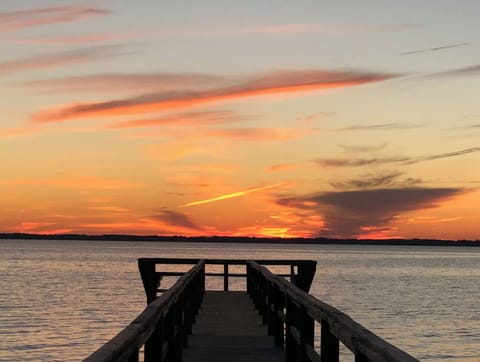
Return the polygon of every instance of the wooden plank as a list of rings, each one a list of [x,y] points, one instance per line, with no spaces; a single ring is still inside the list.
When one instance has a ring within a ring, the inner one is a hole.
[[[208,361],[214,362],[227,361],[231,362],[244,361],[257,361],[273,362],[284,361],[283,349],[275,348],[273,337],[267,335],[266,329],[246,292],[209,292],[205,294],[203,303],[193,329],[193,334],[189,336],[187,346],[183,351],[183,362],[199,362]]]

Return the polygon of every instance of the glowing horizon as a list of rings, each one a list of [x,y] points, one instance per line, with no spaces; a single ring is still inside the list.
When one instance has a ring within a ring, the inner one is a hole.
[[[33,7],[25,2],[0,2],[0,36],[4,49],[0,58],[0,202],[0,232],[167,235],[394,238],[480,239],[480,110],[477,99],[480,49],[474,34],[480,4],[425,1],[420,7],[398,2],[385,7],[373,4],[291,3],[275,8],[270,5],[209,1],[199,4],[165,6],[159,3],[138,5],[109,0],[98,3],[40,0]]]

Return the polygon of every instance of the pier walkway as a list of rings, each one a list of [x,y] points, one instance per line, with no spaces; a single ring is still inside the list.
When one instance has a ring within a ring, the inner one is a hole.
[[[353,354],[354,362],[419,362],[415,358],[384,340],[356,322],[344,313],[308,294],[316,269],[316,262],[304,260],[175,259],[157,258],[140,258],[139,268],[147,299],[147,306],[143,312],[116,336],[84,360],[84,362],[204,362],[234,362],[238,361],[273,362],[281,361],[290,362],[340,362],[340,342]],[[232,283],[232,278],[243,281],[244,291],[231,291],[234,284],[237,290],[240,283]],[[206,278],[216,278],[214,290],[207,288]],[[176,279],[165,287],[167,279]]]
[[[266,327],[246,292],[222,292],[213,291],[205,293],[204,299],[186,347],[183,352],[183,362],[244,362],[257,361],[271,362],[284,361],[283,350],[274,347],[274,341],[273,336],[268,336]]]

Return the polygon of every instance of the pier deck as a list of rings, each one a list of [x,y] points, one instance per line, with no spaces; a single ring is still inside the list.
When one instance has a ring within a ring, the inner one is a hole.
[[[209,361],[213,362],[260,361],[271,362],[284,361],[284,350],[274,347],[274,338],[267,335],[267,329],[252,302],[247,292],[224,292],[206,291],[203,302],[191,334],[188,339],[188,343],[183,353],[183,362],[198,362]]]
[[[143,358],[143,362],[226,362],[247,361],[326,362],[340,362],[340,342],[352,352],[355,362],[419,362],[416,358],[392,345],[359,324],[337,309],[308,294],[316,268],[316,261],[300,260],[178,259],[154,258],[140,258],[139,267],[147,298],[147,308],[123,330],[87,358],[83,362],[139,362]],[[206,277],[211,278],[223,278],[223,291],[214,291],[207,288]],[[246,291],[230,291],[230,278],[240,278],[246,281]],[[172,277],[177,278],[174,284],[166,288],[161,287],[164,280]]]

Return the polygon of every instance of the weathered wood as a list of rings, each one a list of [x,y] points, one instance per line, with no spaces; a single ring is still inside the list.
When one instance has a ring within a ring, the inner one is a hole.
[[[128,361],[144,344],[153,345],[154,341],[148,341],[151,336],[154,335],[161,319],[165,316],[165,330],[170,331],[173,329],[173,325],[169,325],[173,309],[171,308],[188,288],[195,279],[201,278],[204,268],[204,262],[200,262],[186,273],[176,282],[174,286],[150,303],[138,317],[126,328],[95,352],[84,360],[84,362],[101,362]],[[157,353],[152,353],[156,361]],[[173,339],[170,344],[173,346]],[[145,361],[148,361],[146,357]]]
[[[326,320],[321,320],[321,362],[339,362],[339,340],[331,333],[330,328]]]
[[[363,357],[366,361],[385,362],[413,362],[419,361],[412,356],[387,342],[356,322],[350,317],[331,306],[306,293],[283,278],[277,276],[272,273],[266,268],[253,261],[250,261],[246,264],[255,271],[260,278],[265,278],[275,284],[278,288],[287,298],[287,333],[292,322],[289,319],[289,309],[295,310],[298,305],[302,306],[307,314],[316,321],[320,321],[324,320],[328,323],[331,333],[351,350],[357,356],[360,361]],[[287,335],[287,348],[289,347],[288,342],[288,332]],[[254,271],[249,273],[253,275]]]
[[[201,362],[205,361],[212,362],[259,361],[274,362],[283,361],[282,349],[274,347],[273,337],[267,335],[266,327],[261,322],[251,300],[246,292],[206,292],[205,297],[187,346],[183,352],[183,362]]]
[[[184,273],[174,271],[156,272],[155,265],[193,265],[199,262],[201,259],[189,258],[180,258],[176,259],[164,258],[141,258],[138,260],[139,268],[147,297],[148,304],[155,299],[155,294],[158,290],[163,293],[164,289],[158,289],[158,285],[163,276],[178,276]],[[289,260],[260,259],[255,261],[262,265],[290,266],[290,274],[283,273],[279,276],[289,276],[292,282],[303,290],[308,292],[315,273],[316,265],[316,261],[295,259]],[[228,290],[229,277],[246,277],[246,273],[229,273],[228,269],[230,265],[246,265],[246,259],[202,259],[206,264],[213,265],[224,265],[224,272],[208,272],[204,274],[207,276],[218,276],[224,278],[224,290]],[[294,274],[297,267],[298,275]]]
[[[91,362],[123,361],[137,362],[140,348],[144,345],[144,362],[181,361],[284,361],[300,361],[339,362],[339,340],[354,353],[355,362],[413,362],[418,360],[380,338],[340,311],[306,293],[312,283],[316,262],[300,260],[272,260],[250,261],[235,259],[201,261],[196,259],[139,258],[139,268],[149,304],[145,309],[132,323],[109,342],[84,361]],[[209,292],[200,310],[205,291],[205,276],[223,276],[224,292]],[[247,292],[228,292],[230,277],[246,277]],[[177,264],[192,265],[191,269],[185,273],[173,271],[164,272],[155,270],[158,264]],[[173,286],[157,297],[159,282],[163,276],[181,276]],[[314,349],[315,336],[314,321],[321,322],[321,354]],[[290,267],[290,274],[275,275],[263,265],[282,265]],[[215,272],[205,273],[205,264],[223,266],[223,273]],[[246,273],[230,273],[229,265],[246,265]],[[291,282],[286,281],[285,277],[290,277]]]

